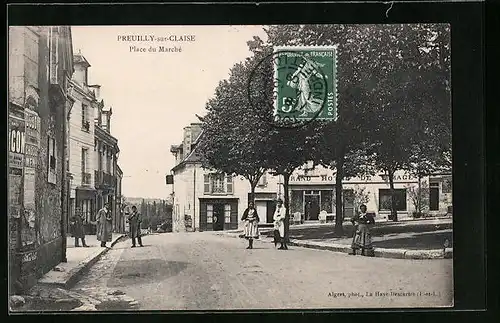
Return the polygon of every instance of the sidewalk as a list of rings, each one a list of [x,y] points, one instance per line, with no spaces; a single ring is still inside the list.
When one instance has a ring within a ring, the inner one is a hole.
[[[70,237],[67,238],[67,249],[66,253],[67,257],[67,262],[59,264],[46,274],[42,278],[38,280],[38,285],[56,287],[67,289],[71,288],[76,283],[83,273],[87,270],[105,254],[109,249],[111,247],[127,235],[115,233],[113,234],[111,243],[107,243],[108,248],[100,247],[100,242],[97,240],[95,235],[88,235],[85,237],[88,248],[80,247],[74,247],[74,238]]]
[[[453,250],[452,219],[448,218],[427,219],[395,222],[380,222],[374,225],[371,230],[373,243],[375,251],[375,256],[387,258],[406,259],[433,259],[452,258]],[[352,236],[354,228],[350,223],[344,223],[344,233],[341,237],[335,236],[333,223],[320,224],[316,222],[290,226],[290,241],[289,245],[347,253],[351,251]],[[266,242],[272,242],[273,230],[262,227],[260,240]],[[243,233],[242,229],[232,231],[218,232],[215,234],[237,238]]]

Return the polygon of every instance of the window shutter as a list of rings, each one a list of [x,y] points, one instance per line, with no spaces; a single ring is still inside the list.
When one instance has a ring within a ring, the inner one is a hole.
[[[205,194],[209,194],[210,192],[210,178],[209,174],[204,174],[204,192]]]
[[[232,194],[233,192],[233,177],[231,175],[227,175],[226,178],[226,193],[228,194]]]

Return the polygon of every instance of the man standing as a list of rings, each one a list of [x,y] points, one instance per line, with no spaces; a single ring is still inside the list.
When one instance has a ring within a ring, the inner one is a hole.
[[[101,242],[101,247],[106,247],[106,243],[112,241],[112,215],[110,209],[109,203],[105,203],[104,207],[101,209],[99,211],[96,218],[97,230],[96,229],[97,240]]]
[[[79,243],[79,239],[81,239],[83,247],[88,247],[86,244],[85,238],[84,221],[80,207],[76,207],[75,214],[71,219],[71,223],[70,221],[73,236],[75,239],[75,247],[80,247]]]
[[[141,215],[137,212],[137,208],[134,204],[134,206],[132,206],[132,212],[129,216],[127,220],[129,223],[129,234],[132,241],[132,248],[136,247],[136,237],[137,239],[140,247],[143,247],[141,236],[141,221],[142,223]]]

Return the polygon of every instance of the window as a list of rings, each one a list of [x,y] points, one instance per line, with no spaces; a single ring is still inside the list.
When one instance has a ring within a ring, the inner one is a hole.
[[[89,110],[87,105],[83,104],[82,105],[82,112],[81,110],[82,118],[82,129],[83,129],[88,132],[90,131],[90,125],[88,113]]]
[[[108,152],[106,155],[106,170],[109,175],[111,172],[111,157]]]
[[[98,148],[98,170],[101,171],[102,171],[103,167],[103,157],[102,153],[103,154],[101,150],[103,148]]]
[[[81,165],[82,173],[85,173],[87,169],[88,159],[88,149],[86,148],[82,148],[81,157]]]
[[[226,193],[231,194],[233,193],[233,177],[231,175],[227,175],[226,178]]]
[[[211,174],[204,174],[204,194],[233,194],[233,178],[231,175],[227,175],[218,173]]]
[[[379,211],[391,211],[391,198],[390,189],[379,189]],[[394,189],[395,201],[397,211],[407,211],[406,193],[406,189]]]
[[[224,174],[213,174],[212,177],[212,193],[223,193],[225,192],[224,185]]]
[[[54,138],[49,137],[48,140],[48,167],[48,182],[54,184],[56,184],[56,178],[57,180],[56,171],[56,142]]]
[[[208,174],[204,174],[204,192],[205,194],[209,194],[211,192],[210,179],[210,175]]]
[[[213,205],[211,204],[207,204],[207,223],[213,223]]]
[[[224,207],[224,215],[225,219],[224,223],[231,223],[231,205],[229,204],[225,204]]]
[[[86,185],[90,184],[91,180],[90,176],[92,176],[87,172],[88,166],[88,149],[86,148],[82,148],[81,157],[81,165],[82,181],[82,185]]]

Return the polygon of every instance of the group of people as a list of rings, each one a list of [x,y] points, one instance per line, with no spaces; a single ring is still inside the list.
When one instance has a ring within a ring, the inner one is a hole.
[[[105,203],[103,208],[98,211],[95,221],[89,221],[91,224],[96,225],[96,237],[100,244],[101,247],[107,247],[107,242],[112,242],[112,215],[109,203]],[[72,234],[75,240],[75,247],[80,247],[79,241],[81,240],[83,247],[90,247],[86,244],[85,237],[85,230],[84,225],[86,221],[80,208],[78,206],[75,211],[75,215],[71,219],[70,225]],[[129,224],[129,235],[132,241],[132,248],[136,248],[136,238],[140,247],[143,247],[140,227],[142,220],[140,213],[138,213],[136,206],[132,206],[132,212],[128,215],[127,220]]]
[[[258,215],[253,202],[250,202],[248,207],[243,214],[242,221],[245,221],[245,237],[249,243],[247,249],[253,249],[253,243],[254,239],[258,239],[259,237],[258,223],[261,221]],[[285,225],[284,220],[285,222],[286,209],[283,205],[283,201],[279,198],[273,217],[274,225],[275,245],[276,248],[279,242],[281,246],[277,249],[284,250],[288,250],[284,233]]]
[[[351,220],[354,227],[354,231],[352,243],[352,250],[351,255],[356,255],[358,250],[360,250],[360,255],[371,256],[375,255],[374,254],[369,226],[375,223],[373,216],[367,214],[367,209],[366,205],[361,205],[359,214],[356,214]],[[249,242],[247,249],[253,249],[253,240],[259,238],[258,224],[260,220],[253,202],[250,202],[248,207],[244,212],[241,220],[245,222],[244,235]],[[275,247],[280,243],[279,250],[288,250],[285,237],[285,222],[286,209],[283,205],[283,201],[279,199],[273,216],[274,226],[274,239]]]

